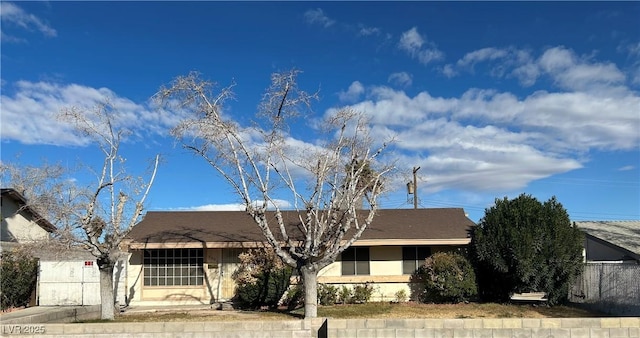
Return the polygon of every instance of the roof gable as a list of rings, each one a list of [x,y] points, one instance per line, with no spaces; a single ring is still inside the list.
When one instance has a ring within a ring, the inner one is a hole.
[[[629,251],[637,255],[640,255],[640,221],[581,221],[579,222],[575,222],[579,229],[591,236],[598,238]]]
[[[213,243],[232,243],[265,242],[264,237],[253,219],[245,211],[149,211],[143,220],[132,228],[128,238],[136,243],[186,243],[190,242]],[[371,225],[364,232],[359,241],[378,242],[382,241],[399,242],[409,242],[419,240],[431,240],[444,242],[453,240],[468,241],[470,228],[475,225],[464,213],[462,208],[435,208],[433,209],[390,209],[378,210]],[[283,211],[282,214],[290,236],[294,238],[302,234],[297,228],[300,223],[298,219],[299,212],[293,211]],[[274,212],[269,212],[266,217],[271,220],[269,225],[275,234],[279,233]]]
[[[640,255],[640,221],[576,221],[576,226],[587,234],[605,241],[629,251],[637,255]]]
[[[31,220],[40,226],[41,228],[50,233],[54,232],[56,229],[56,227],[46,219],[40,215],[37,211],[27,204],[26,198],[20,193],[14,189],[10,188],[3,188],[0,190],[2,198],[9,198],[13,200],[20,208],[22,210],[31,215]]]

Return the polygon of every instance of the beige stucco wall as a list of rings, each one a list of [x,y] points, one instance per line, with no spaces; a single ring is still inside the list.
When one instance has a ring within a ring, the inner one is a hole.
[[[207,304],[219,301],[225,301],[233,297],[235,287],[231,276],[237,265],[237,255],[240,249],[205,249],[204,258],[204,267],[206,279],[204,286],[164,286],[142,287],[143,278],[142,261],[142,251],[133,251],[129,261],[130,266],[128,270],[127,287],[130,291],[131,301],[152,304],[170,301],[179,304]],[[318,282],[339,286],[345,285],[351,289],[355,284],[370,283],[374,286],[373,301],[391,301],[396,300],[396,293],[402,289],[409,298],[411,294],[409,282],[410,275],[402,275],[402,246],[370,247],[370,275],[341,276],[342,262],[338,260],[321,270],[318,275]],[[451,246],[432,247],[432,253],[443,251],[454,250]]]
[[[46,240],[49,238],[47,231],[31,220],[27,213],[19,211],[19,207],[11,198],[3,198],[2,201],[1,216],[2,214],[1,229],[0,236],[2,241],[11,242],[17,242],[21,243]]]

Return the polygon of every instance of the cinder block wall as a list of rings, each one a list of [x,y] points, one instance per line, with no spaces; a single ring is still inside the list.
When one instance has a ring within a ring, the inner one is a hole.
[[[181,322],[107,323],[75,324],[18,324],[8,325],[3,322],[1,335],[9,337],[15,334],[21,337],[67,337],[92,338],[112,336],[116,337],[199,337],[222,338],[246,337],[303,338],[326,338],[379,337],[402,338],[457,337],[559,337],[584,338],[617,337],[640,338],[640,317],[618,317],[614,318],[542,318],[468,319],[344,319],[318,318],[311,320],[265,321]]]

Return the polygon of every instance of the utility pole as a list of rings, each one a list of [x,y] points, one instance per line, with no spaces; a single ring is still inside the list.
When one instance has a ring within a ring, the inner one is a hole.
[[[414,209],[417,209],[418,207],[418,195],[417,176],[417,171],[421,168],[419,167],[413,167],[413,187]]]

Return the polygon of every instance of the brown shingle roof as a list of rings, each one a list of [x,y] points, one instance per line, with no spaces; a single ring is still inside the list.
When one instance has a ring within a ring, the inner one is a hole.
[[[231,243],[264,242],[264,237],[252,218],[245,211],[149,211],[141,222],[134,226],[129,235],[133,243],[143,244],[196,243],[218,244]],[[464,242],[468,240],[469,231],[474,224],[465,214],[462,208],[436,208],[432,209],[392,209],[378,210],[373,222],[365,231],[359,241],[360,243],[386,241],[397,243],[431,240],[433,244],[441,243],[446,244],[450,241]],[[283,217],[290,228],[296,228],[298,212],[293,211],[283,211]],[[271,227],[277,233],[277,225],[274,218]],[[295,236],[297,230],[289,231],[291,237]],[[274,212],[267,215],[273,219]]]

